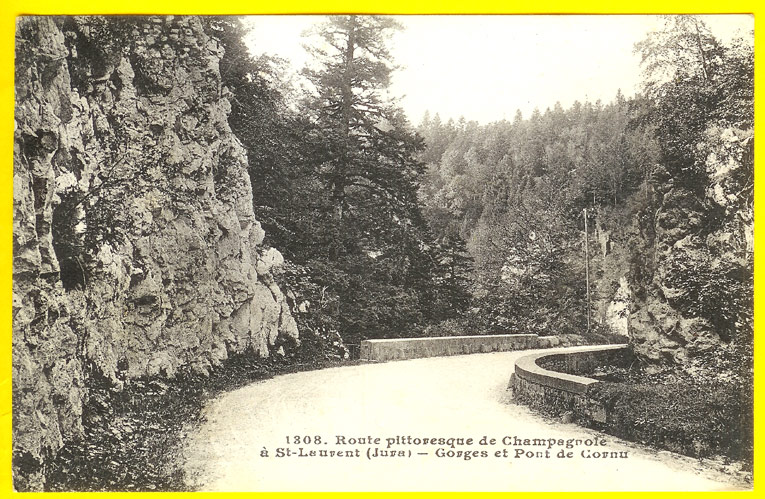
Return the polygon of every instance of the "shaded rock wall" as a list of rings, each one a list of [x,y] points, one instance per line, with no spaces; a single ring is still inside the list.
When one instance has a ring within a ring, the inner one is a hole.
[[[203,372],[226,359],[230,352],[250,351],[263,357],[297,341],[297,327],[271,271],[283,261],[277,250],[260,247],[264,234],[252,211],[252,192],[245,153],[226,122],[229,107],[218,66],[222,51],[201,17],[70,18],[24,17],[17,22],[16,106],[14,144],[13,386],[14,473],[18,489],[40,489],[43,463],[68,439],[82,434],[81,409],[87,395],[86,372],[96,371],[119,387],[131,378],[142,376],[173,376],[182,365]]]
[[[599,226],[598,239],[603,253],[594,257],[598,272],[595,285],[600,294],[599,317],[616,329],[626,329],[635,353],[651,363],[687,364],[696,356],[736,342],[745,345],[752,332],[753,206],[752,200],[753,170],[753,135],[751,130],[712,127],[706,132],[704,142],[696,146],[703,161],[692,175],[679,176],[658,165],[653,180],[647,188],[636,194],[633,204],[642,208],[622,212],[623,219],[612,218],[608,231]]]
[[[636,352],[651,360],[684,363],[691,357],[732,341],[746,341],[752,326],[753,302],[751,283],[753,267],[753,130],[712,128],[707,131],[705,141],[697,146],[704,160],[701,182],[691,185],[671,176],[660,177],[656,185],[657,200],[652,232],[646,240],[651,245],[644,250],[651,262],[642,262],[652,271],[643,293],[638,294],[636,313],[630,323],[630,333]]]

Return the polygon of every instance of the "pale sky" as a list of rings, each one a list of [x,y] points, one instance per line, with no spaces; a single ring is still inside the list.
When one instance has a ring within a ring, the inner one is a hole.
[[[432,114],[438,112],[443,120],[461,117],[481,123],[513,118],[517,108],[527,118],[536,106],[542,111],[559,101],[565,109],[575,101],[611,101],[619,88],[625,96],[632,96],[638,88],[640,77],[639,57],[632,52],[634,44],[643,39],[646,33],[662,25],[656,16],[520,16],[395,16],[406,29],[393,35],[390,46],[395,63],[400,69],[394,73],[391,91],[413,124],[418,125],[426,109]],[[288,60],[296,71],[310,60],[301,45],[307,41],[301,34],[317,22],[323,21],[323,16],[251,16],[244,23],[251,30],[245,41],[254,55],[271,54]],[[748,15],[701,16],[716,36],[725,43],[738,34],[745,36],[753,29],[753,17]]]

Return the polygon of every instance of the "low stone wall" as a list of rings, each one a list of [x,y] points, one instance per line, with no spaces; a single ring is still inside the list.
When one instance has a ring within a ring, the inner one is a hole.
[[[467,354],[518,350],[538,348],[539,340],[536,334],[518,334],[516,335],[486,335],[389,339],[365,340],[361,342],[360,359],[370,361],[384,361]]]
[[[570,412],[577,418],[605,424],[607,416],[605,406],[587,396],[588,386],[599,382],[591,378],[547,370],[538,365],[537,361],[542,359],[561,360],[565,362],[566,370],[577,371],[584,370],[595,362],[614,361],[629,351],[627,345],[605,345],[588,347],[574,352],[558,353],[542,352],[521,357],[516,361],[514,373],[511,377],[511,385],[515,399],[524,404],[558,414]]]

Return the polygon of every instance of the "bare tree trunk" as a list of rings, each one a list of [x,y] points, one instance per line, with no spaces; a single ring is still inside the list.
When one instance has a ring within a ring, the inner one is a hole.
[[[591,328],[590,295],[589,270],[589,250],[588,248],[589,244],[588,231],[587,210],[585,207],[584,212],[584,232],[585,232],[584,236],[585,242],[584,246],[585,254],[585,266],[586,288],[587,326],[587,331],[589,332]]]
[[[343,78],[341,90],[341,108],[342,112],[341,149],[334,168],[331,191],[335,222],[335,240],[331,246],[329,256],[331,260],[336,260],[339,255],[342,226],[342,222],[345,215],[346,193],[346,188],[350,157],[351,137],[351,125],[353,105],[353,62],[356,43],[356,17],[350,15],[347,42],[344,53],[344,63]]]
[[[706,83],[709,79],[707,68],[707,63],[702,43],[700,30],[699,27],[698,22],[695,18],[693,21],[696,32],[696,40],[699,53],[702,65],[703,77]]]

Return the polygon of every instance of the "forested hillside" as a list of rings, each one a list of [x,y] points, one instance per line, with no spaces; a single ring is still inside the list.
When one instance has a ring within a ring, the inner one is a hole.
[[[576,102],[565,110],[561,105],[483,126],[466,119],[443,121],[434,109],[414,128],[387,94],[393,64],[388,39],[398,27],[390,18],[336,17],[307,37],[314,61],[303,72],[313,91],[299,93],[285,81],[283,64],[272,58],[251,59],[242,43],[242,29],[231,18],[221,23],[226,54],[220,66],[232,96],[231,126],[247,149],[255,196],[255,211],[267,230],[266,242],[280,248],[290,262],[282,278],[296,289],[308,312],[298,319],[312,330],[337,331],[352,349],[363,338],[418,335],[522,332],[626,335],[651,362],[682,362],[695,347],[701,350],[751,334],[752,244],[752,46],[741,40],[723,46],[698,18],[666,17],[665,27],[635,46],[644,68],[642,93],[628,98],[619,93],[612,102]]]
[[[644,67],[643,93],[627,100],[619,93],[613,102],[576,103],[567,110],[558,105],[525,118],[518,112],[514,120],[481,125],[466,120],[443,122],[438,115],[426,115],[418,129],[429,146],[421,156],[428,166],[420,193],[425,215],[437,235],[458,235],[468,241],[469,254],[475,259],[474,300],[480,325],[488,330],[512,330],[541,333],[586,331],[588,306],[594,319],[590,329],[611,329],[627,334],[638,352],[654,362],[683,362],[691,351],[698,353],[732,341],[748,345],[752,329],[753,127],[752,48],[742,42],[723,47],[700,21],[685,17],[669,17],[663,30],[637,45]],[[585,240],[589,242],[590,304],[586,297]],[[585,238],[585,211],[589,230]]]
[[[542,113],[536,111],[526,120],[518,113],[513,122],[501,122],[480,126],[473,122],[442,123],[438,115],[424,119],[420,129],[430,147],[424,157],[429,166],[421,194],[425,212],[437,232],[464,237],[475,260],[475,274],[482,325],[491,330],[521,330],[549,334],[550,327],[559,332],[586,332],[587,326],[584,239],[584,208],[588,209],[592,263],[599,261],[611,245],[605,224],[613,217],[632,215],[624,212],[644,200],[646,170],[657,161],[657,144],[649,133],[629,127],[630,103],[619,95],[614,103],[576,103],[566,111],[559,105]],[[618,286],[620,269],[613,269],[610,276],[598,280],[605,289],[593,287],[592,298],[610,301]]]

